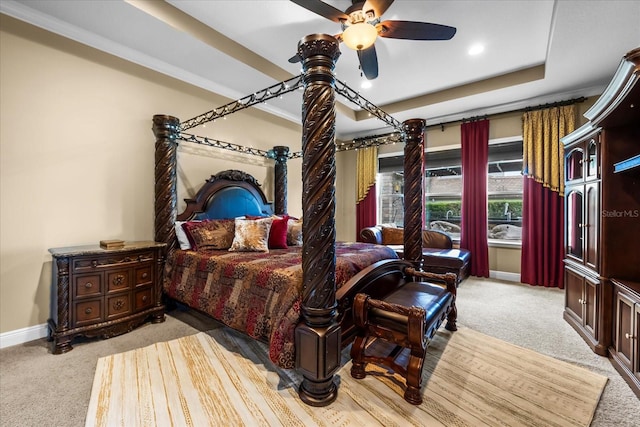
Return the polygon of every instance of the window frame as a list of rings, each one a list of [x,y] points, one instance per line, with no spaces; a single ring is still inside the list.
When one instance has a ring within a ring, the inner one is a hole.
[[[522,240],[498,239],[487,237],[487,242],[489,246],[496,247],[506,247],[513,248],[521,247]],[[489,139],[489,145],[497,145],[522,141],[522,134],[509,137]],[[427,147],[425,150],[425,157],[430,153],[452,150],[460,150],[460,145],[453,144],[434,147]],[[382,223],[380,200],[381,185],[376,185],[376,197],[379,204],[376,214],[378,223]],[[391,157],[400,157],[404,156],[404,151],[394,151],[396,152],[382,153],[378,155],[378,163],[381,159]],[[487,201],[489,201],[489,197],[502,194],[509,195],[514,195],[519,193],[496,193],[487,191]],[[461,200],[462,194],[462,190],[459,195],[451,192],[450,196],[458,196]],[[428,195],[424,188],[425,203],[426,205]],[[452,240],[459,244],[459,238],[453,237]],[[509,159],[504,162],[516,162],[519,160]],[[487,181],[489,178],[490,172],[488,166],[487,175]],[[523,199],[523,193],[520,191],[520,198]],[[520,168],[520,173],[522,176],[522,168]],[[379,183],[379,177],[375,180]],[[446,196],[444,193],[438,196]],[[379,171],[378,174],[385,173]],[[486,215],[489,216],[489,210]],[[524,176],[521,177],[524,181]],[[496,162],[489,162],[488,164]],[[522,159],[518,161],[522,162]]]

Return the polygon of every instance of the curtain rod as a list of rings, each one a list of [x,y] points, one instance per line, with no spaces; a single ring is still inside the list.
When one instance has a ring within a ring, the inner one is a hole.
[[[526,112],[574,104],[583,102],[586,100],[585,96],[573,99],[543,104],[516,109],[488,115],[475,116],[468,118],[464,118],[425,126],[428,129],[439,127],[444,131],[444,126],[447,125],[457,123],[462,123],[470,121],[474,121],[483,119],[492,118],[503,115],[519,112]]]
[[[516,109],[488,115],[482,115],[429,125],[425,126],[425,130],[440,127],[443,132],[445,125],[483,120],[513,113],[520,112],[526,112],[574,104],[583,102],[586,100],[585,96],[573,99],[543,104]],[[355,138],[348,142],[344,141],[338,147],[338,151],[342,151],[361,148],[366,148],[372,146],[378,146],[392,143],[401,142],[402,134],[393,132],[389,133]]]

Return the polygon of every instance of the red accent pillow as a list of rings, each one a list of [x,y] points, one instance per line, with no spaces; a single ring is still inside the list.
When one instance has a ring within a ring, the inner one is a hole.
[[[282,216],[274,217],[271,227],[268,240],[268,247],[271,249],[284,249],[288,248],[287,243],[287,238],[288,218],[287,214]]]

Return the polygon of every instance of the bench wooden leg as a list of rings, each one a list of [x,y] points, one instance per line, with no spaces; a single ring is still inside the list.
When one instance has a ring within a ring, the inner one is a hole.
[[[454,300],[447,315],[447,322],[444,328],[450,331],[457,331],[457,310],[455,300]]]
[[[424,354],[421,356],[415,356],[412,354],[409,359],[407,367],[406,386],[404,395],[404,399],[408,402],[415,405],[420,405],[423,401],[421,392],[422,372],[424,361]]]
[[[352,360],[352,365],[350,373],[352,377],[358,379],[362,379],[366,377],[366,373],[365,368],[367,364],[363,359],[366,343],[366,337],[358,336],[355,340],[352,346],[350,353]]]

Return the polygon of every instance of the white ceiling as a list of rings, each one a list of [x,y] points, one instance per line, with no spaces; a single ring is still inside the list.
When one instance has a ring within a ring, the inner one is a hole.
[[[407,20],[437,23],[457,27],[457,34],[450,41],[420,41],[379,38],[375,43],[379,64],[379,76],[370,89],[360,89],[361,78],[356,53],[341,44],[342,54],[336,65],[336,77],[400,121],[422,117],[432,124],[601,93],[625,53],[640,45],[640,0],[604,1],[543,0],[515,1],[511,0],[431,1],[396,0],[382,16],[383,20]],[[238,99],[300,73],[300,64],[291,64],[287,61],[296,51],[298,41],[304,36],[315,33],[338,34],[340,26],[287,0],[245,1],[160,0],[1,0],[1,12],[232,99]],[[338,114],[336,131],[340,139],[383,132],[384,123],[354,113],[359,109],[338,95],[338,100],[355,112]],[[261,107],[295,122],[300,122],[301,98],[299,94],[272,101]],[[544,76],[513,85],[499,76],[520,71],[540,70],[544,67]],[[467,51],[476,42],[486,46],[482,55],[470,56]],[[350,0],[325,0],[342,11],[351,5]],[[488,78],[493,86],[478,93],[477,88]],[[403,107],[404,101],[413,100],[411,107]]]

